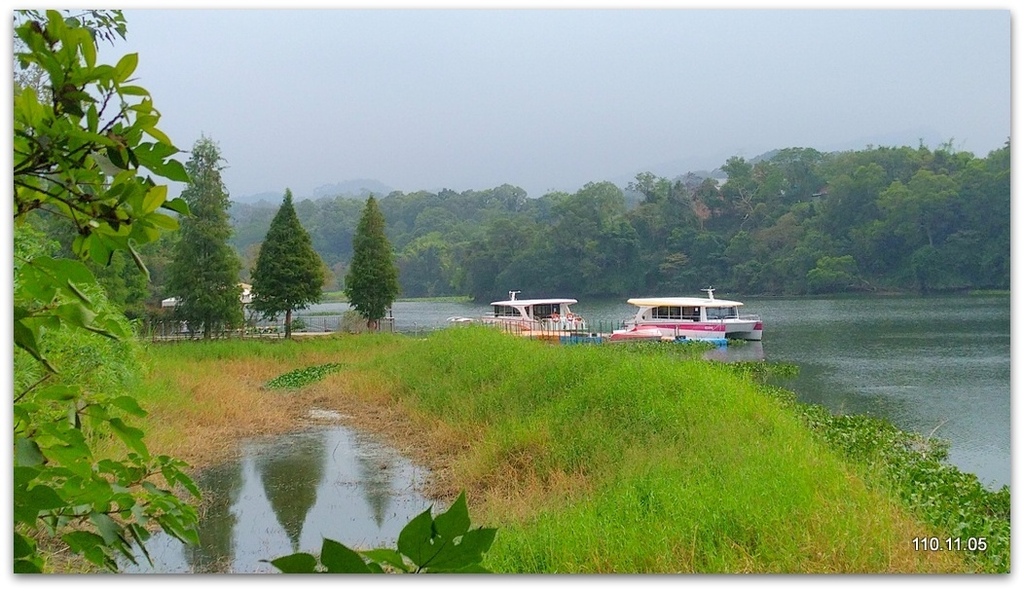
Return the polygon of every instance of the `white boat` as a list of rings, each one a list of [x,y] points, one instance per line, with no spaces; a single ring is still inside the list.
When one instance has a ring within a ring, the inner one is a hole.
[[[624,329],[613,331],[610,341],[644,340],[671,340],[682,339],[723,341],[729,339],[762,341],[762,322],[760,316],[738,313],[743,303],[735,301],[715,299],[712,287],[706,289],[708,298],[688,297],[663,297],[633,298],[626,301],[638,308],[635,316],[624,322]]]
[[[575,299],[561,298],[517,299],[518,291],[510,291],[508,300],[491,302],[491,314],[478,318],[454,317],[447,319],[452,323],[480,323],[498,326],[504,330],[529,336],[541,334],[573,334],[587,332],[587,325],[585,319],[571,310],[570,306],[579,302]]]

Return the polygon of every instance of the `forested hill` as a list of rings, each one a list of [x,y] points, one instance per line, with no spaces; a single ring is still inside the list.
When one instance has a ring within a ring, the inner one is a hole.
[[[646,294],[694,295],[708,285],[733,294],[796,294],[859,291],[946,291],[977,288],[1008,289],[1010,284],[1010,142],[982,158],[950,148],[870,147],[866,150],[826,153],[804,148],[781,149],[750,162],[735,156],[721,166],[728,180],[689,174],[671,180],[643,172],[624,190],[608,182],[592,182],[573,194],[555,192],[530,200],[522,189],[507,184],[482,191],[392,192],[379,201],[397,257],[403,297],[469,294],[485,301],[517,288],[530,296],[621,297]],[[345,196],[296,202],[296,212],[322,258],[340,278],[351,255],[352,235],[365,201]],[[233,203],[231,211],[235,232],[233,243],[249,266],[279,204],[255,205]]]

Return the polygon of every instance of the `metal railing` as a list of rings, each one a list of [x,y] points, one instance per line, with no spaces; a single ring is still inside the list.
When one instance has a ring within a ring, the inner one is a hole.
[[[292,336],[308,336],[332,334],[341,332],[352,333],[366,332],[368,328],[365,321],[352,321],[343,315],[310,315],[294,314],[292,320]],[[202,330],[193,330],[183,321],[161,319],[140,322],[139,337],[153,341],[196,340],[204,338]],[[224,328],[212,332],[210,337],[219,339],[246,338],[262,338],[266,339],[283,338],[285,334],[285,325],[284,318],[267,321],[251,322],[242,327]],[[389,317],[379,320],[377,332],[395,332],[395,318]]]

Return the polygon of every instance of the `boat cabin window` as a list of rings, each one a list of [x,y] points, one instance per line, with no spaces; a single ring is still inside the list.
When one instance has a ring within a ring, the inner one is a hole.
[[[532,318],[539,320],[551,317],[553,314],[560,313],[560,304],[536,304],[532,306]]]
[[[652,309],[651,314],[651,318],[656,319],[682,319],[682,308],[678,306],[659,306]]]
[[[700,312],[698,307],[694,306],[659,306],[651,309],[650,316],[653,319],[659,319],[700,321]]]
[[[512,306],[500,305],[493,305],[493,311],[494,317],[520,317],[520,313],[516,308]]]
[[[708,307],[706,310],[708,320],[713,320],[733,318],[738,318],[738,314],[737,307],[733,306],[734,307]]]

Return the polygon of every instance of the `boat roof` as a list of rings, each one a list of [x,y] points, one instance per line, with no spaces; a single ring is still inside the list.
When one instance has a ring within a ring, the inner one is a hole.
[[[492,306],[496,305],[515,306],[529,306],[537,304],[574,304],[579,302],[575,299],[563,298],[544,298],[540,299],[519,299],[490,302]]]
[[[701,298],[697,297],[651,297],[649,298],[632,298],[627,300],[628,303],[639,307],[680,306],[713,307],[743,306],[744,305],[740,302],[730,300]]]

